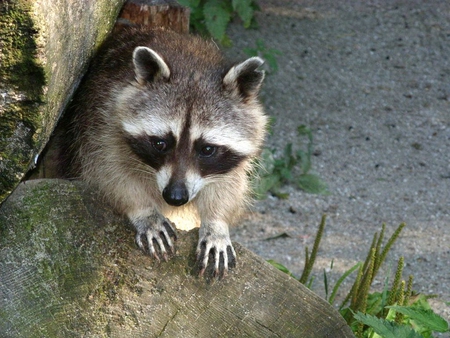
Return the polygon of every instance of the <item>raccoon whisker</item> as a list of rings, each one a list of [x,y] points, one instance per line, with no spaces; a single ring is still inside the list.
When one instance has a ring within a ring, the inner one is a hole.
[[[146,168],[143,168],[135,167],[131,169],[131,171],[139,174],[140,175],[145,176],[151,178],[152,181],[156,181],[155,179],[155,175],[154,171],[150,170]]]
[[[154,174],[152,171],[144,169],[137,168],[134,168],[130,170],[132,171],[140,174],[151,175],[153,176]]]
[[[135,164],[136,165],[131,168],[132,171],[140,173],[143,173],[147,175],[151,175],[153,179],[155,174],[155,170],[149,166],[139,159],[132,157],[130,157],[129,160],[133,161]]]

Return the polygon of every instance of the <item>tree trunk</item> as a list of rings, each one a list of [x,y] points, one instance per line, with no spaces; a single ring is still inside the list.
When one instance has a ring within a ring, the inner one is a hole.
[[[0,202],[10,193],[29,169],[33,167],[36,156],[41,152],[48,140],[58,119],[75,89],[95,49],[103,40],[106,35],[111,31],[124,0],[73,1],[69,0],[1,0],[0,6]]]
[[[195,262],[195,253],[198,231],[180,232],[175,256],[167,262],[157,263],[137,249],[125,220],[116,215],[81,183],[58,180],[35,180],[22,183],[0,208],[0,336],[5,337],[244,337],[353,337],[350,329],[336,310],[297,281],[274,268],[257,256],[235,243],[238,259],[238,266],[223,280],[210,280],[198,277]]]

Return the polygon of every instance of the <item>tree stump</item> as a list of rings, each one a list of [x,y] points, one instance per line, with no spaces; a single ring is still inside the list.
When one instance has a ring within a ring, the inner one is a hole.
[[[180,6],[176,1],[172,0],[128,0],[124,5],[115,26],[114,31],[121,30],[124,26],[141,25],[152,27],[162,27],[167,28],[179,33],[189,33],[189,18],[190,12],[189,8]]]

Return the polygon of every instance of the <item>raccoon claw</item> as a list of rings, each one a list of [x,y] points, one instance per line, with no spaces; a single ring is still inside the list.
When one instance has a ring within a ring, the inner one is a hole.
[[[177,238],[175,231],[170,221],[165,219],[152,225],[147,224],[143,225],[142,223],[135,224],[136,230],[137,231],[135,239],[138,246],[142,251],[146,252],[160,263],[161,256],[164,261],[168,261],[169,255],[167,254],[175,254],[175,249],[171,237],[173,237],[174,242]]]
[[[221,279],[227,276],[228,270],[236,266],[236,253],[228,237],[225,239],[210,240],[206,239],[200,240],[197,249],[197,262],[199,269],[199,276],[203,276],[208,267],[208,262],[211,257],[212,261],[209,265],[212,271],[211,273],[212,277]]]

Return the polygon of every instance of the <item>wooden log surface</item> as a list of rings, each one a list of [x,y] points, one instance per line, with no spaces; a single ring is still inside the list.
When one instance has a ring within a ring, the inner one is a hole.
[[[124,220],[116,215],[81,183],[61,180],[36,180],[22,183],[0,208],[0,337],[273,337],[353,337],[351,330],[336,310],[297,281],[276,269],[235,242],[239,265],[223,280],[210,280],[198,277],[195,262],[195,250],[199,231],[179,232],[176,255],[168,262],[156,263],[135,247],[132,233]]]

